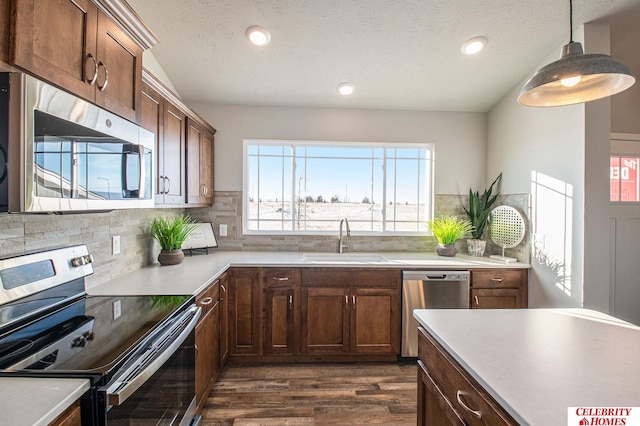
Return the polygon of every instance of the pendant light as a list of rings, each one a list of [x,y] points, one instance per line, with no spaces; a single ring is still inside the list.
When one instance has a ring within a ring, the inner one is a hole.
[[[610,96],[628,89],[635,83],[635,79],[628,67],[605,54],[584,54],[581,43],[573,41],[573,14],[572,1],[570,0],[570,42],[562,48],[561,59],[545,66],[535,73],[522,89],[517,101],[522,105],[543,107],[567,105],[586,102]]]

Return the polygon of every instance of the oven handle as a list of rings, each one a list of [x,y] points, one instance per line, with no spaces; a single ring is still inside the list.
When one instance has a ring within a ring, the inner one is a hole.
[[[149,350],[143,354],[114,382],[107,389],[108,404],[112,406],[117,406],[122,404],[138,389],[157,371],[162,367],[165,363],[179,348],[189,335],[194,329],[201,315],[201,308],[193,305],[175,320],[178,325],[172,327],[156,339],[150,346]],[[162,343],[180,328],[183,328],[178,336],[174,338],[168,346],[162,350]],[[161,352],[154,358],[152,357],[153,352]],[[149,357],[154,359],[149,363]],[[131,378],[128,376],[135,374]],[[186,326],[183,324],[188,321]]]

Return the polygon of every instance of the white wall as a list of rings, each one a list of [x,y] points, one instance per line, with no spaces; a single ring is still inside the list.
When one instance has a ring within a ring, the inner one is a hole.
[[[479,188],[485,186],[486,144],[486,113],[421,112],[405,111],[270,107],[222,105],[189,104],[218,130],[215,136],[215,191],[242,191],[243,139],[266,139],[371,142],[423,142],[435,144],[435,189],[437,194],[466,194],[470,187]]]
[[[560,247],[564,242],[554,234],[554,225],[565,222],[560,205],[548,206],[538,204],[538,210],[530,213],[549,220],[557,219],[554,223],[543,223],[531,231],[538,231],[531,238],[532,244],[541,248],[541,252],[537,259],[532,256],[532,267],[529,284],[529,303],[531,307],[573,307],[582,305],[582,250],[584,170],[584,105],[579,105],[549,108],[522,107],[517,100],[523,81],[488,113],[487,173],[490,177],[502,171],[502,193],[529,193],[532,189],[532,171],[547,178],[550,187],[571,186],[573,195],[567,223],[571,237],[566,243],[571,249],[568,259],[560,254],[566,252],[566,247]],[[541,65],[557,60],[561,51],[558,47]],[[570,284],[561,271],[571,264]],[[552,200],[562,200],[562,195],[546,197]],[[565,290],[568,283],[571,287],[569,295]]]
[[[608,169],[610,122],[610,100],[606,99],[583,104],[550,108],[532,108],[519,105],[517,99],[521,85],[519,85],[488,113],[488,176],[503,170],[502,190],[507,193],[532,192],[532,270],[530,276],[529,302],[531,307],[559,307],[582,306],[605,312],[609,312],[609,264]],[[609,53],[609,26],[588,24],[576,33],[576,41],[584,41],[585,53]],[[561,50],[559,46],[540,66],[559,59]]]

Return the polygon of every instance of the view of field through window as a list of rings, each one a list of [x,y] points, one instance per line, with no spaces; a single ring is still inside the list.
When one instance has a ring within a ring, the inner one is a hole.
[[[433,201],[432,181],[433,163],[432,144],[393,144],[268,141],[245,141],[245,231],[286,232],[335,232],[342,217],[348,218],[352,231],[388,233],[424,233],[427,229],[426,222],[431,216]]]

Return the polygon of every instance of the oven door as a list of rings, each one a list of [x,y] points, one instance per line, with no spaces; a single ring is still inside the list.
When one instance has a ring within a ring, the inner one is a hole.
[[[148,424],[159,425],[190,425],[195,413],[195,326],[201,314],[200,307],[193,305],[167,325],[152,339],[136,351],[132,359],[119,370],[108,384],[99,390],[99,400],[104,409],[105,416],[101,419],[109,426],[116,425]]]

